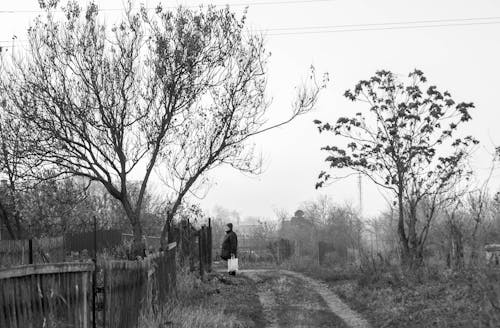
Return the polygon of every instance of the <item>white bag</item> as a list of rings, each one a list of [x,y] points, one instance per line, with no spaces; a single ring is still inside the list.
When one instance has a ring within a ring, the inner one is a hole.
[[[228,260],[228,272],[234,272],[238,271],[238,259],[233,257],[232,258]]]

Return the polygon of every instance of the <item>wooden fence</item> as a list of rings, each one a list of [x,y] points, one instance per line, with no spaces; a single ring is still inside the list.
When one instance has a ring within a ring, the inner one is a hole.
[[[210,272],[212,268],[212,232],[210,222],[208,226],[204,225],[201,228],[197,233],[198,237],[198,255],[200,276],[203,276],[205,272]]]
[[[104,261],[96,267],[94,263],[63,263],[21,266],[0,270],[0,328],[27,328],[60,327],[90,328],[94,318],[97,327],[114,328],[128,328],[137,327],[141,311],[160,308],[176,291],[176,244],[172,242],[166,252],[157,253],[139,261]],[[98,295],[94,294],[96,290],[101,290],[102,305],[98,307]],[[97,277],[98,272],[103,275]]]
[[[104,303],[103,322],[105,328],[132,328],[137,327],[140,314],[147,307],[155,309],[162,305],[175,293],[176,287],[176,272],[175,243],[169,245],[169,251],[154,254],[141,261],[109,261],[104,264]]]
[[[57,264],[31,265],[21,266],[16,268],[0,270],[0,327],[7,328],[69,327],[85,328],[90,327],[90,298],[92,290],[91,277],[95,266],[91,263],[59,263]]]

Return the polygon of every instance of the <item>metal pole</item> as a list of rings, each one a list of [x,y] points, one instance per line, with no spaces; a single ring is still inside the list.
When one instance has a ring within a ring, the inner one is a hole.
[[[97,222],[95,214],[93,218],[94,234],[94,251],[93,258],[94,266],[92,283],[93,287],[92,290],[92,299],[93,299],[92,303],[93,307],[92,312],[92,328],[96,328],[96,284],[97,276],[96,278],[97,266]]]
[[[29,264],[33,264],[33,240],[31,239],[29,239]]]

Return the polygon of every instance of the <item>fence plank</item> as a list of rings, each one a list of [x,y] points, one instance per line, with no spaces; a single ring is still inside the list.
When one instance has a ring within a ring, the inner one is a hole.
[[[39,274],[37,275],[60,273],[80,272],[84,272],[93,271],[94,265],[93,263],[83,263],[69,262],[65,263],[40,264],[17,266],[12,268],[6,269],[0,269],[0,279],[4,279]]]

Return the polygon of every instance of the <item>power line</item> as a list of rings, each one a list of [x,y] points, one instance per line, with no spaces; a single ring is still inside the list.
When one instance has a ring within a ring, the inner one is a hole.
[[[238,3],[212,4],[206,4],[207,6],[212,5],[216,7],[235,6],[249,6],[272,5],[285,5],[304,4],[317,3],[330,2],[334,2],[337,0],[287,0],[283,1],[262,1],[250,2]],[[42,13],[46,11],[41,10],[0,10],[0,14],[11,14],[34,13]],[[98,11],[123,11],[125,8],[99,8]],[[196,8],[205,4],[200,4],[194,5],[183,5],[183,7],[190,8]],[[146,10],[154,10],[158,7],[145,7]],[[180,6],[166,6],[167,9],[177,8]],[[64,12],[61,10],[56,10],[56,12]]]
[[[393,30],[404,29],[434,28],[439,27],[467,26],[500,24],[500,16],[488,17],[453,19],[420,20],[401,22],[369,23],[361,24],[330,25],[326,26],[317,26],[281,27],[257,30],[259,32],[264,32],[268,36],[306,35],[309,34],[336,33],[371,31]],[[14,45],[25,44],[29,42],[26,40],[17,40]],[[12,40],[0,40],[0,44],[4,43],[12,43]],[[13,45],[4,45],[5,48],[11,48]]]
[[[365,27],[379,26],[390,25],[397,25],[420,24],[441,23],[445,23],[458,22],[456,23],[464,22],[468,22],[490,20],[500,20],[500,16],[495,16],[491,17],[484,17],[468,18],[446,19],[420,20],[379,23],[352,24],[338,25],[301,27],[283,27],[271,28],[267,30],[270,31],[295,30],[314,29],[321,29],[342,28]]]
[[[463,23],[451,24],[438,24],[426,25],[404,26],[376,27],[372,28],[342,29],[331,30],[301,31],[290,32],[278,33],[272,33],[266,35],[268,36],[276,36],[299,35],[315,34],[332,33],[359,32],[366,31],[372,31],[395,30],[410,29],[429,28],[444,27],[463,26],[486,25],[500,24],[500,21],[493,21],[491,22]]]

